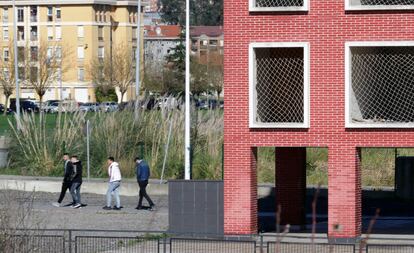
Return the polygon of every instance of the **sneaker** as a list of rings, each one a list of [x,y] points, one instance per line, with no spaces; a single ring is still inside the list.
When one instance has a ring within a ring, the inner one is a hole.
[[[111,209],[115,210],[121,210],[122,207],[116,207],[116,206]]]
[[[138,206],[134,209],[141,210],[145,209],[141,206]]]
[[[51,204],[55,207],[61,207],[61,204],[58,202],[54,202]]]
[[[76,204],[71,207],[75,209],[76,208],[80,208],[81,206],[81,204],[79,203]]]
[[[105,206],[101,209],[106,210],[112,210],[112,208],[107,206]]]
[[[121,206],[118,208],[121,209],[125,207]],[[117,206],[113,206],[112,209],[115,209],[116,207]]]

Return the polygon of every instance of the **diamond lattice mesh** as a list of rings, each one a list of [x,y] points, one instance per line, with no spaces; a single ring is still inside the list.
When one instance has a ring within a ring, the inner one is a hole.
[[[303,92],[304,88],[304,71],[303,48],[255,48],[256,60],[256,97],[257,101],[256,116],[256,122],[267,123],[303,123],[304,119],[304,96]]]
[[[256,0],[256,7],[300,7],[304,5],[304,0]]]
[[[361,1],[361,5],[414,5],[414,0],[359,0]]]
[[[352,74],[351,115],[353,122],[382,123],[399,123],[414,122],[414,47],[355,47],[351,49],[352,59]]]

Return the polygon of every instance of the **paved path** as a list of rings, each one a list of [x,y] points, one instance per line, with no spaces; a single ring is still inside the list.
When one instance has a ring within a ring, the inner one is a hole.
[[[33,210],[36,217],[42,223],[41,228],[54,229],[106,229],[115,230],[119,229],[126,230],[144,230],[159,231],[168,229],[168,197],[165,195],[157,195],[151,196],[157,207],[156,211],[138,210],[134,209],[137,204],[137,197],[131,197],[121,196],[121,205],[125,207],[119,211],[112,210],[108,211],[101,209],[105,204],[105,195],[89,194],[82,194],[82,203],[89,205],[78,209],[73,209],[70,207],[55,207],[50,204],[58,199],[58,193],[52,193],[36,192],[35,195],[35,201]],[[67,193],[63,203],[69,203],[71,200],[71,195]]]

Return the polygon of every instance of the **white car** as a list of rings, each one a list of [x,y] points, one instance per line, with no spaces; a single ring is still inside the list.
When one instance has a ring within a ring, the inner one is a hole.
[[[100,107],[101,111],[106,112],[113,112],[118,110],[118,104],[115,102],[102,102],[100,105]]]

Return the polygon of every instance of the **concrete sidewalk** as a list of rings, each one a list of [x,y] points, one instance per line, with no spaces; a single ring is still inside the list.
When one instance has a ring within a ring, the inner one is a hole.
[[[62,178],[56,177],[38,177],[18,176],[0,175],[0,190],[13,190],[28,191],[45,192],[56,193],[60,192],[62,183]],[[82,193],[101,194],[105,194],[107,190],[107,180],[94,178],[89,181],[86,179],[83,180],[82,189]],[[168,195],[168,183],[162,183],[161,185],[159,180],[150,180],[147,189],[148,195]],[[121,196],[137,196],[139,188],[137,182],[133,179],[124,179],[122,182]]]

